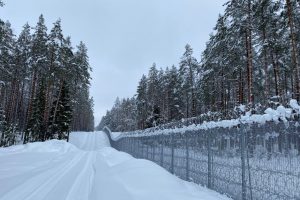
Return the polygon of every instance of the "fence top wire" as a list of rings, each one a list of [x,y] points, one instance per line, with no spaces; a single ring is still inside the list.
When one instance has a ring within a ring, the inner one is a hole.
[[[280,105],[276,110],[269,108],[265,110],[265,114],[261,115],[256,114],[252,114],[249,112],[239,118],[235,119],[215,121],[210,121],[206,122],[206,121],[200,124],[194,124],[187,126],[174,126],[170,128],[165,128],[160,126],[147,129],[143,130],[139,130],[130,132],[124,132],[117,137],[113,138],[116,140],[126,137],[141,137],[159,135],[166,135],[170,134],[192,132],[196,131],[213,129],[220,128],[226,129],[231,128],[238,128],[242,125],[248,125],[249,127],[254,124],[259,125],[263,125],[267,123],[273,123],[277,124],[283,122],[287,128],[290,122],[296,122],[293,126],[299,126],[298,120],[299,118],[300,105],[298,110],[291,108],[286,108]],[[296,108],[295,104],[293,108]]]
[[[178,127],[165,129],[161,128],[154,128],[145,130],[123,133],[113,142],[113,146],[120,150],[130,153],[136,157],[149,159],[160,164],[172,173],[187,180],[200,184],[205,185],[221,193],[224,193],[235,199],[294,199],[300,199],[300,155],[300,143],[299,106],[298,110],[290,108],[279,107],[275,110],[271,109],[267,109],[264,115],[252,115],[248,114],[237,119],[218,121],[205,122],[198,125],[192,125],[184,127]]]
[[[208,186],[221,193],[224,193],[235,199],[300,199],[300,173],[299,169],[300,161],[300,127],[297,121],[283,121],[275,123],[271,121],[264,124],[253,123],[251,124],[242,124],[233,128],[221,127],[207,130],[187,131],[182,133],[178,132],[168,135],[160,135],[145,137],[125,137],[113,143],[117,149],[130,153],[136,157],[149,159],[160,164],[172,173],[176,174],[177,176],[196,183]]]

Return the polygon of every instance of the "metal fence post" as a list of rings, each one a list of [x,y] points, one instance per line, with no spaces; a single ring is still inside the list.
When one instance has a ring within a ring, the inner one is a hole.
[[[120,149],[122,149],[122,151],[127,152],[126,146],[127,144],[128,138],[124,138],[123,141],[124,142],[120,144]]]
[[[152,161],[155,162],[155,136],[153,141],[153,137],[152,140]]]
[[[171,136],[171,173],[174,174],[174,137],[172,133]]]
[[[132,153],[134,156],[135,157],[136,157],[135,144],[135,138],[132,138],[132,145],[131,143],[132,147]]]
[[[290,122],[291,127],[286,127],[283,122],[276,124],[272,122],[268,122],[264,124],[244,124],[240,121],[239,126],[230,128],[215,128],[204,130],[196,130],[184,131],[184,133],[172,133],[168,135],[148,136],[143,135],[136,137],[130,135],[122,137],[113,143],[113,147],[126,152],[148,159],[155,159],[155,162],[166,168],[170,173],[178,175],[182,179],[204,185],[219,192],[240,200],[265,199],[300,199],[300,191],[298,186],[300,182],[297,171],[299,164],[299,155],[295,155],[300,152],[300,139],[299,135],[300,129],[299,122]],[[283,185],[279,183],[289,183]]]
[[[132,148],[133,147],[132,142],[132,138],[129,138],[129,150],[131,155],[133,153]]]
[[[141,158],[144,158],[144,151],[143,138],[141,138],[141,143],[140,141],[141,145]]]
[[[137,145],[137,141],[136,143],[137,138],[133,138],[133,153],[135,156],[134,157],[138,158],[139,157],[136,145]]]
[[[124,141],[122,145],[121,143],[121,148],[123,151],[128,153],[127,147],[128,143],[128,138],[124,138]]]
[[[137,157],[138,158],[140,158],[140,143],[138,138],[136,138],[135,141],[136,145],[135,146],[136,149],[135,149]]]
[[[241,133],[241,160],[242,176],[242,200],[246,200],[247,199],[247,195],[246,180],[246,170],[245,153],[245,131],[247,131],[244,125],[241,125],[242,128]]]
[[[164,156],[164,140],[163,136],[159,136],[163,139],[160,139],[161,143],[160,159],[160,164],[163,168]]]
[[[255,143],[253,142],[253,129],[251,132],[251,129],[247,129],[247,132],[245,134],[245,139],[246,137],[245,141],[246,155],[247,162],[248,178],[249,184],[250,200],[253,200],[252,185],[252,181],[250,165],[249,154],[249,145],[251,145],[251,157],[255,156],[254,155],[254,147]],[[252,134],[250,134],[251,139],[249,142],[249,132],[252,133]],[[251,144],[249,143],[251,140]]]
[[[133,142],[131,137],[129,141],[130,143],[130,154],[134,156],[133,153]]]
[[[149,159],[149,144],[148,144],[148,141],[147,141],[146,147],[148,147],[146,148],[146,159]],[[148,139],[147,139],[148,140]]]
[[[136,141],[136,151],[135,149],[137,157],[140,158],[140,151],[139,138],[136,138],[135,143]]]
[[[208,132],[207,130],[207,142],[208,158],[208,188],[210,188],[211,190],[212,186],[212,162],[211,147],[211,137],[212,131],[210,128]]]
[[[186,180],[189,181],[189,169],[190,171],[189,162],[189,151],[188,138],[188,134],[185,134],[185,140],[186,154]]]

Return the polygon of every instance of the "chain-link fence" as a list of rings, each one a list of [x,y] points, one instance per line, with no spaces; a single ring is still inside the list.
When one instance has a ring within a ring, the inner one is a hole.
[[[127,152],[137,158],[143,158],[155,162],[161,166],[182,179],[200,184],[238,200],[258,199],[263,200],[271,200],[300,199],[300,136],[299,132],[300,128],[298,122],[280,123],[272,123],[271,122],[261,125],[255,124],[247,125],[231,128],[217,128],[205,130],[189,131],[184,131],[166,135],[145,136],[139,137],[124,137],[116,141],[111,141],[113,147],[119,150]]]

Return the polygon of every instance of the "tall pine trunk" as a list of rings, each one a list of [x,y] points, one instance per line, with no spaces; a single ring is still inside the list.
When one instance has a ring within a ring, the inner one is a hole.
[[[248,102],[252,107],[253,105],[254,100],[253,89],[253,61],[252,42],[252,25],[251,0],[248,0],[248,18],[246,30],[246,41],[247,59],[247,70],[248,94]]]
[[[22,81],[21,92],[19,102],[19,110],[20,112],[18,114],[20,123],[19,125],[22,135],[22,139],[24,135],[23,131],[24,133],[25,120],[26,116],[24,115],[25,111],[24,96],[25,85],[25,81],[24,80]]]
[[[294,86],[295,86],[294,93],[296,93],[296,95],[294,95],[294,99],[295,97],[299,102],[300,98],[300,83],[299,79],[300,75],[299,73],[300,69],[299,68],[298,53],[296,41],[296,34],[294,28],[293,11],[291,0],[286,0],[287,11],[288,17],[288,23],[290,31],[291,49],[291,55],[293,67],[294,71],[295,71],[294,76],[295,83]]]
[[[277,96],[281,96],[280,80],[279,75],[280,74],[279,69],[277,58],[276,54],[274,59],[274,55],[272,52],[271,54],[272,61],[274,74],[275,84],[275,95]]]
[[[51,101],[50,96],[51,83],[49,80],[46,87],[45,107],[44,109],[43,120],[43,126],[45,129],[46,132],[48,128],[49,119],[49,115],[51,107],[50,105]],[[44,136],[43,140],[46,140],[46,134],[44,134]]]
[[[190,64],[189,68],[190,74],[190,78],[189,76],[190,80],[191,94],[191,101],[192,105],[191,110],[192,117],[195,117],[196,115],[196,101],[195,97],[194,84],[194,79],[193,72],[191,64]]]
[[[269,79],[268,68],[267,51],[266,47],[264,47],[263,51],[263,55],[264,71],[265,75],[264,79],[265,77],[264,84],[264,91],[265,101],[267,102],[268,99],[270,94],[270,88]],[[264,27],[263,32],[263,44],[265,44],[266,40],[266,30]]]
[[[36,90],[37,78],[37,73],[35,69],[33,72],[33,76],[32,80],[30,96],[28,108],[27,110],[26,125],[27,126],[31,117],[32,111],[33,101],[35,97]],[[27,143],[28,139],[28,131],[25,130],[25,133],[23,142],[24,144]]]
[[[54,110],[52,122],[50,123],[54,124],[55,122],[56,117],[58,109],[59,101],[61,96],[62,90],[64,83],[65,82],[61,80],[60,82],[60,86],[58,95],[56,103]]]
[[[244,104],[244,85],[242,73],[242,69],[240,69],[239,72],[238,87],[238,104]]]

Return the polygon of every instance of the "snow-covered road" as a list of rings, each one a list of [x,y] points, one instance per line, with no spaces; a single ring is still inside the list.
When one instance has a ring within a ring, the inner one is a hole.
[[[170,174],[162,168],[155,164],[146,160],[136,159],[125,153],[117,151],[109,146],[109,140],[103,132],[96,132],[92,133],[72,133],[70,137],[70,144],[63,141],[53,140],[45,142],[40,142],[0,149],[0,200],[161,200],[227,200],[228,198],[217,193],[191,183],[185,182]]]

